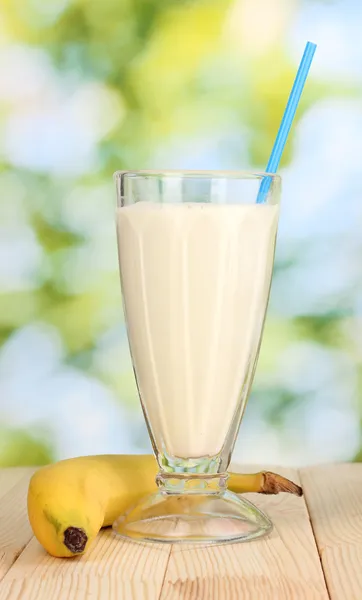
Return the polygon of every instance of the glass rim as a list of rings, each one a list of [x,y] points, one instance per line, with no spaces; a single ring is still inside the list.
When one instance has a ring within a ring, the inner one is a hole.
[[[118,179],[124,175],[128,175],[133,178],[152,177],[161,177],[165,176],[174,177],[192,177],[229,179],[245,179],[260,180],[266,177],[270,178],[276,182],[281,182],[281,176],[278,174],[266,172],[249,170],[204,170],[180,169],[158,170],[152,169],[154,170],[117,170],[113,175],[114,179]]]

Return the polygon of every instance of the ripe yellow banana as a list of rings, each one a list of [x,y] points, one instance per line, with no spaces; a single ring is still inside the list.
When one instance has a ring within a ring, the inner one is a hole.
[[[128,508],[142,497],[156,490],[155,479],[158,469],[157,463],[152,455],[103,455],[68,459],[42,468],[33,475],[30,481],[28,495],[28,513],[30,524],[37,539],[50,554],[57,557],[71,557],[85,552],[88,548],[102,527],[108,526]],[[267,472],[250,475],[231,473],[228,482],[229,489],[237,493],[254,492],[275,494],[284,491],[300,495],[302,491],[300,487],[279,475]]]

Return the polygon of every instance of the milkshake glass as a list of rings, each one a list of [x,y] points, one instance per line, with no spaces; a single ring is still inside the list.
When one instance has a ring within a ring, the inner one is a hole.
[[[141,403],[159,470],[157,478],[158,491],[143,499],[115,522],[114,529],[123,536],[140,540],[161,542],[220,543],[252,539],[271,531],[271,521],[250,502],[227,490],[227,471],[255,371],[262,335],[271,282],[278,220],[281,183],[280,176],[264,173],[205,171],[129,171],[115,173],[118,200],[117,230],[121,283],[129,344]],[[262,180],[268,183],[266,201],[261,204],[255,203]]]

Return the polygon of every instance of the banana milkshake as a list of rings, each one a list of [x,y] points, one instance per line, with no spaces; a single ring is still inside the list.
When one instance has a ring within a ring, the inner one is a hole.
[[[130,346],[142,404],[157,448],[171,457],[188,458],[213,457],[221,452],[231,427],[243,409],[240,397],[246,398],[254,370],[253,365],[258,351],[269,293],[279,210],[277,205],[261,204],[162,203],[142,201],[118,209],[117,222],[120,270]]]

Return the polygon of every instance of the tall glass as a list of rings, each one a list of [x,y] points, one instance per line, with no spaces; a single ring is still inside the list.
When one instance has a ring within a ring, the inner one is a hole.
[[[114,529],[123,536],[150,541],[212,543],[247,540],[267,533],[271,528],[271,521],[247,500],[227,490],[227,470],[254,375],[261,341],[271,281],[278,220],[281,181],[279,176],[262,173],[205,171],[140,171],[115,173],[118,200],[117,228],[121,282],[130,349],[142,407],[159,469],[157,478],[158,492],[144,499],[115,522]],[[256,204],[260,182],[268,177],[269,189],[265,204]]]

